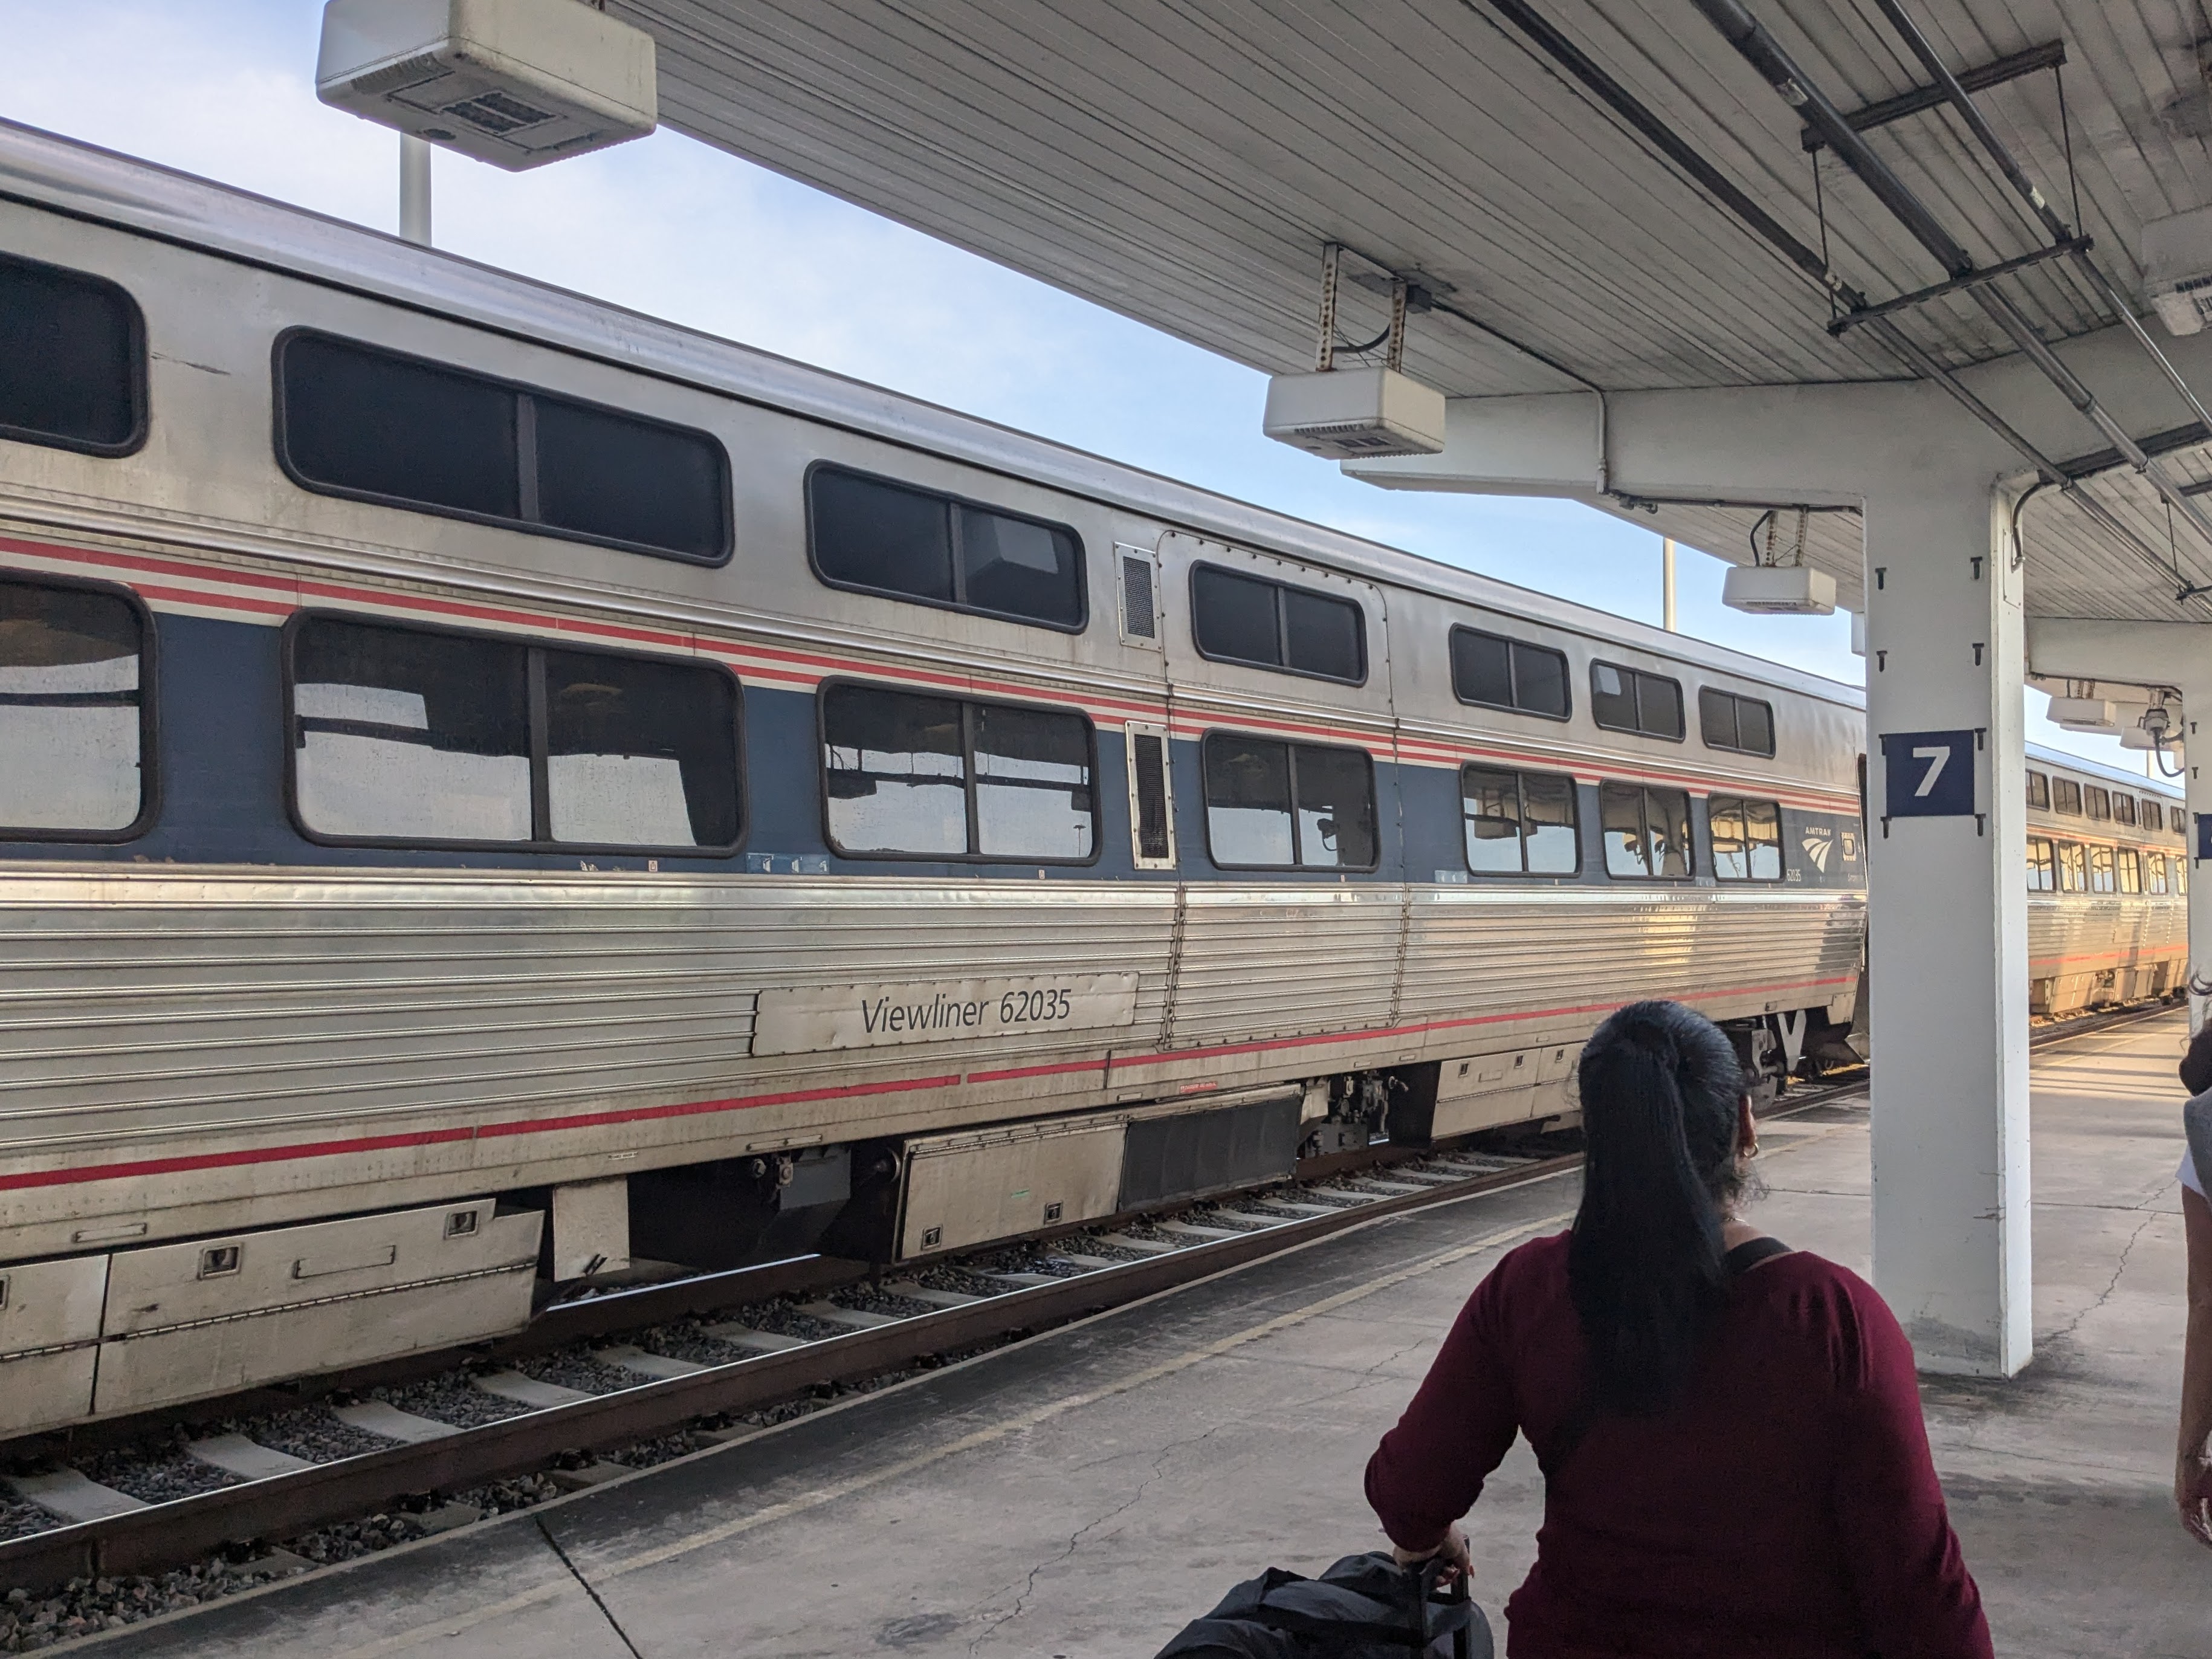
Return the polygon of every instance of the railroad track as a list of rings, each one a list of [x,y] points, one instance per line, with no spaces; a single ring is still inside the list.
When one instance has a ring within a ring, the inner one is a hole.
[[[1001,1247],[872,1278],[859,1265],[813,1259],[600,1297],[551,1309],[525,1337],[446,1370],[333,1403],[269,1408],[271,1390],[252,1395],[261,1413],[218,1432],[167,1443],[132,1470],[125,1446],[0,1479],[0,1491],[13,1490],[15,1535],[0,1541],[0,1586],[40,1593],[71,1583],[151,1573],[368,1516],[411,1495],[464,1492],[709,1422],[689,1443],[742,1438],[760,1429],[732,1418],[1066,1324],[1391,1215],[1524,1184],[1577,1168],[1577,1152],[1411,1151],[1382,1146],[1358,1167],[1316,1170],[1303,1181],[1063,1236],[1045,1245]],[[1864,1071],[1795,1091],[1769,1117],[1796,1116],[1863,1092]],[[2161,1008],[2075,1019],[2038,1030],[2038,1047],[2128,1025],[2166,1012]],[[564,1473],[569,1488],[627,1469],[600,1465]],[[201,1487],[148,1501],[126,1489]]]

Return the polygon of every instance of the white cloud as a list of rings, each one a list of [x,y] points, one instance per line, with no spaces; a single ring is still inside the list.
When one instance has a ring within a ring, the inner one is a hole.
[[[435,165],[436,240],[455,252],[1524,586],[1655,623],[1660,612],[1659,541],[1650,532],[1568,502],[1379,492],[1260,436],[1261,375],[752,165],[667,132],[617,149],[517,176],[441,153]],[[393,228],[397,207],[397,137],[318,103],[311,85],[321,6],[313,0],[240,0],[187,5],[171,0],[0,0],[0,112],[26,122],[379,228]],[[1719,605],[1720,562],[1689,553],[1680,562],[1680,619],[1685,632],[1857,684],[1863,666],[1848,650],[1848,620],[1750,618]],[[2087,753],[2118,746],[2062,732],[2032,715],[2039,737]]]

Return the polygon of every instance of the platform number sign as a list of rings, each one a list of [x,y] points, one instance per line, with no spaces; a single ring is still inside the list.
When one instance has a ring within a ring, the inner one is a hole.
[[[1882,738],[1886,770],[1885,817],[1974,817],[1977,732],[1966,730],[1887,733]]]

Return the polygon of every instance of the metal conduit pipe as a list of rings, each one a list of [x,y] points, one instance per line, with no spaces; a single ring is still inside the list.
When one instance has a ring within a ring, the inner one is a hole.
[[[1830,100],[1802,73],[1784,48],[1736,0],[1692,0],[1698,9],[1860,179],[1954,279],[1972,274],[1975,264],[1965,249],[1872,149]],[[2015,302],[1988,285],[1973,289],[1972,297],[2072,405],[2100,430],[2167,502],[2212,548],[2212,519],[2102,406],[2084,383],[2058,359]],[[2177,574],[2160,562],[2160,569],[2170,578]]]
[[[1523,0],[1486,0],[1490,8],[1527,36],[1542,52],[1752,231],[1850,311],[1867,309],[1866,297],[1835,275],[1820,255],[1790,232]],[[2055,461],[1999,416],[1888,318],[1868,324],[1869,331],[1917,375],[1940,386],[1973,417],[2027,459],[2045,483],[2057,486],[2089,517],[2164,580],[2175,574],[2155,549],[2119,520]],[[1473,11],[1485,0],[1462,0]]]
[[[1939,88],[2017,193],[2028,204],[2056,244],[2074,240],[2077,231],[2059,216],[2002,141],[1961,83],[1941,58],[1923,32],[1897,0],[1875,0],[1875,4],[1918,59],[1931,82]],[[2077,249],[2071,257],[2074,264],[2126,325],[2138,343],[2201,423],[2212,429],[2212,416],[2141,322],[2132,306],[2086,249]]]

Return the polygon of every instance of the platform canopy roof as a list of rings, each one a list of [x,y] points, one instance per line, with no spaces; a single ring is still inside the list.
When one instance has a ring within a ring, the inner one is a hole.
[[[1407,369],[1455,397],[1926,378],[2021,352],[1981,296],[2002,293],[2041,340],[2058,344],[2116,328],[2115,299],[2143,308],[2142,225],[2212,203],[2212,22],[2197,0],[1753,0],[1746,6],[1886,173],[1965,257],[1945,258],[1836,143],[1813,143],[1801,112],[1694,0],[611,0],[659,39],[664,123],[1265,371],[1312,368],[1322,247],[1347,249],[1342,333],[1362,337],[1382,326],[1392,275],[1414,286]],[[1995,411],[2033,432],[2061,475],[2025,520],[2031,610],[2050,615],[2207,620],[2212,607],[2175,592],[2212,579],[2212,520],[2191,523],[2212,472],[2201,415],[2144,360],[2156,397],[2100,392],[2184,495],[2179,514],[2110,438],[2042,387],[2046,410]],[[1597,504],[1741,562],[1760,510],[1598,499]],[[1899,27],[1901,16],[1970,90],[1994,137],[2047,197],[2059,228],[2026,204]],[[1814,520],[1811,552],[1857,592],[1860,539],[1855,514]],[[1834,318],[2013,261],[2014,273],[1905,307],[1883,325],[1830,329]],[[2051,252],[2065,233],[2087,237],[2106,294],[2079,257]]]

